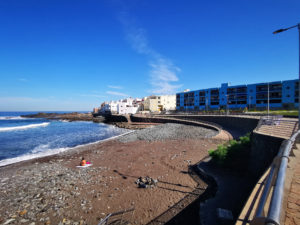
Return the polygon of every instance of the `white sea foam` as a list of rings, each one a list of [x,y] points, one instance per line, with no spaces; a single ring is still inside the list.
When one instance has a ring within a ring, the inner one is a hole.
[[[29,160],[31,159],[40,158],[44,157],[61,153],[71,149],[75,149],[81,147],[99,143],[118,138],[119,137],[129,134],[136,131],[131,131],[115,136],[102,140],[86,144],[75,146],[77,147],[70,148],[72,147],[61,148],[51,149],[47,149],[49,146],[49,144],[40,145],[36,147],[29,153],[13,158],[5,159],[0,161],[0,167],[16,163],[23,161]]]
[[[43,144],[41,145],[40,145],[34,148],[31,152],[32,154],[36,154],[41,152],[45,152],[45,151],[49,150],[50,144]]]
[[[29,119],[31,118],[26,118],[19,116],[0,116],[0,120],[20,120],[25,119]]]
[[[0,132],[10,131],[21,130],[32,129],[30,128],[45,127],[47,126],[51,123],[47,122],[43,122],[45,123],[33,124],[20,126],[10,127],[0,127]]]
[[[23,155],[13,158],[5,159],[0,161],[0,167],[15,163],[32,159],[37,158],[39,158],[56,154],[63,152],[71,148],[58,148],[56,149],[49,149],[45,151],[32,154],[27,154]]]

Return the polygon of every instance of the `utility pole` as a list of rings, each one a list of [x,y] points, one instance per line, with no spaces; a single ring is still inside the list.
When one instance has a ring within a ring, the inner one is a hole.
[[[298,93],[299,91],[298,96],[298,130],[300,127],[300,23],[297,23],[299,24],[290,27],[277,30],[272,33],[275,34],[283,32],[296,27],[298,28],[298,34],[299,54],[298,52],[299,56],[298,56],[299,58],[299,63],[298,67],[299,65],[298,71],[299,75],[298,80]]]
[[[228,94],[226,94],[226,115],[229,115],[228,102]]]
[[[267,94],[268,98],[267,109],[267,114],[269,118],[269,82],[268,84],[268,96]]]
[[[250,111],[251,100],[251,96],[249,94],[249,100],[248,111]]]

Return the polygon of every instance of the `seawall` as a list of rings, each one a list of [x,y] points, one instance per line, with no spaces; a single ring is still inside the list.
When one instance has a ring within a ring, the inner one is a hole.
[[[168,115],[168,117],[171,117],[181,119],[186,119],[199,121],[208,122],[214,123],[219,125],[225,130],[232,134],[235,138],[241,136],[245,135],[246,133],[251,132],[255,129],[259,120],[259,117],[248,117],[224,115]]]

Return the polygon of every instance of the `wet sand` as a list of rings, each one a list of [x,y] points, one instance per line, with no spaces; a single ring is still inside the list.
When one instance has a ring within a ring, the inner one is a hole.
[[[96,224],[108,214],[126,209],[135,208],[134,212],[124,215],[124,219],[129,221],[133,224],[146,224],[167,210],[190,193],[197,187],[197,183],[187,173],[189,165],[196,163],[205,157],[208,149],[212,149],[225,140],[215,138],[196,138],[192,139],[183,139],[156,141],[148,141],[142,140],[122,143],[117,140],[108,141],[76,148],[63,154],[37,159],[0,168],[0,198],[1,202],[0,211],[0,224],[11,220],[9,224]],[[149,176],[159,181],[156,187],[144,189],[138,188],[135,182],[139,176]],[[84,168],[76,168],[82,156],[92,163],[92,167]]]

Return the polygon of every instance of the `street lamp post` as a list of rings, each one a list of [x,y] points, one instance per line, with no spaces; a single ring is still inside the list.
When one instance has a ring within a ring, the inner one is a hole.
[[[248,108],[249,113],[250,112],[251,100],[251,96],[249,95]]]
[[[270,103],[269,98],[269,82],[268,84],[267,97],[267,102],[268,100],[267,105],[267,114],[269,118],[269,101]]]
[[[205,99],[205,105],[206,115],[208,112],[208,96],[206,96]]]
[[[299,74],[298,81],[299,82],[298,85],[299,96],[298,101],[298,130],[300,127],[300,23],[297,23],[299,24],[290,27],[277,30],[272,33],[275,34],[283,32],[293,28],[298,27],[299,41],[299,66],[298,70]]]
[[[228,102],[228,94],[226,94],[226,115],[229,115]]]

